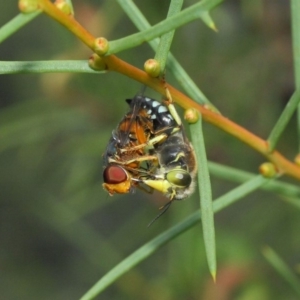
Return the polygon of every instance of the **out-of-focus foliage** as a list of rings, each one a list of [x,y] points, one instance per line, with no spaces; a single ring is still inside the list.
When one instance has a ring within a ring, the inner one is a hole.
[[[176,204],[148,230],[146,226],[165,200],[160,194],[150,195],[138,191],[134,194],[109,197],[102,189],[102,154],[111,133],[127,109],[124,99],[134,96],[141,86],[129,79],[113,73],[104,75],[78,74],[2,75],[0,85],[0,278],[1,299],[77,299],[100,277],[139,246],[185,217],[199,206],[195,197]],[[260,252],[262,244],[270,244],[290,266],[299,264],[299,233],[300,223],[299,212],[282,201],[277,195],[264,192],[256,192],[216,216],[217,249],[219,270],[216,286],[211,282],[200,235],[201,229],[196,227],[181,236],[124,276],[102,294],[98,299],[297,299],[293,292],[264,260]],[[293,90],[293,71],[288,0],[236,1],[224,2],[211,13],[219,30],[216,35],[200,22],[194,22],[176,31],[171,51],[207,96],[226,116],[262,137],[266,138]],[[66,30],[47,17],[42,15],[0,45],[1,60],[17,60],[88,59],[91,52]],[[137,31],[114,1],[73,1],[77,19],[96,36],[106,36],[110,41]],[[204,130],[208,159],[254,172],[263,159],[249,148],[220,131],[205,124]],[[147,1],[137,3],[152,25],[165,18],[169,1]],[[153,56],[152,50],[146,44],[122,53],[120,57],[142,69],[145,60]],[[292,123],[280,142],[279,149],[289,156],[295,153],[295,127]],[[18,13],[16,1],[1,1],[0,6],[0,24],[3,25]],[[234,184],[212,177],[213,198],[232,188]],[[168,80],[178,87],[171,75]],[[148,91],[149,96],[160,97]]]

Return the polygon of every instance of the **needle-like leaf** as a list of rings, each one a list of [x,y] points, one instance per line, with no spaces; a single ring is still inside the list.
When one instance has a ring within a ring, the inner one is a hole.
[[[215,282],[217,268],[216,257],[215,233],[214,222],[214,215],[212,203],[212,196],[210,179],[209,175],[207,159],[206,154],[203,134],[202,129],[202,122],[201,115],[199,115],[199,120],[194,124],[190,124],[191,135],[194,147],[195,155],[197,157],[198,171],[198,185],[200,197],[200,203],[204,242],[205,246],[207,260],[210,272]]]
[[[198,210],[181,222],[156,237],[144,245],[134,252],[113,268],[105,275],[89,290],[82,296],[80,300],[88,300],[93,299],[121,276],[128,271],[154,253],[166,243],[195,225],[201,220],[200,213]],[[221,210],[254,191],[270,180],[259,175],[242,184],[213,202],[213,209],[215,213]]]
[[[110,47],[107,55],[115,54],[123,50],[131,48],[139,45],[145,42],[151,40],[175,29],[185,24],[200,18],[201,20],[204,14],[205,19],[207,22],[207,12],[219,4],[223,0],[204,0],[189,7],[183,10],[179,13],[155,25],[150,28],[138,33],[133,34],[124,38],[110,42]]]
[[[36,12],[25,14],[21,13],[19,14],[4,25],[0,28],[0,43],[2,42],[16,32],[21,28],[38,16],[40,13],[41,15],[41,11],[36,11]]]
[[[278,120],[276,124],[270,134],[269,139],[268,137],[269,149],[271,153],[275,148],[278,141],[280,137],[287,125],[297,108],[300,102],[300,90],[299,90],[293,93],[293,95],[287,104],[284,110]]]
[[[300,281],[288,266],[282,259],[271,247],[265,246],[262,251],[264,256],[273,267],[290,285],[298,295],[300,298]]]
[[[96,74],[105,73],[105,71],[95,71],[89,67],[87,60],[78,60],[56,61],[15,61],[11,62],[7,61],[0,61],[0,74],[9,74],[32,73],[60,73],[64,72],[73,73],[89,73]]]

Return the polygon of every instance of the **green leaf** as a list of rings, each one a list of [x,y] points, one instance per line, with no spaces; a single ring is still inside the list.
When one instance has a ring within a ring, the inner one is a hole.
[[[201,14],[201,18],[204,23],[211,29],[215,31],[218,31],[214,22],[209,13],[210,12],[205,12]]]
[[[155,57],[155,59],[159,62],[161,69],[162,74],[164,72],[168,55],[172,42],[175,31],[176,30],[173,30],[161,36],[158,48]],[[172,0],[170,3],[168,14],[167,18],[169,18],[177,13],[181,10],[183,2],[183,0]]]
[[[202,129],[202,119],[199,113],[199,120],[194,124],[190,124],[191,136],[194,147],[196,158],[197,156],[198,172],[198,183],[200,198],[200,207],[203,230],[203,234],[206,253],[207,260],[210,272],[215,281],[217,268],[216,257],[215,233],[214,222],[214,216],[212,202],[212,196],[210,179],[209,175],[207,159],[206,154],[203,134]]]
[[[244,197],[259,188],[268,183],[271,180],[266,178],[261,175],[257,175],[252,179],[242,184],[236,188],[221,196],[216,200],[213,203],[214,212],[217,212],[223,209],[233,203],[235,201],[232,199],[239,199]]]
[[[295,82],[296,90],[300,90],[300,34],[299,36],[300,29],[300,2],[297,0],[291,0],[291,14],[292,36],[293,54],[294,58]],[[300,105],[298,105],[297,118],[298,143],[298,150],[300,153]]]
[[[105,71],[95,71],[90,68],[87,60],[79,60],[57,61],[52,60],[50,61],[16,61],[10,62],[4,61],[0,61],[0,74],[9,74],[32,73],[61,73],[65,72],[72,73],[89,73],[96,74],[105,73]]]
[[[41,11],[36,11],[36,12],[25,14],[20,14],[15,17],[0,28],[0,43],[2,42],[19,30],[21,28],[38,16],[40,13],[41,15]]]
[[[203,93],[194,82],[172,54],[170,52],[167,63],[168,70],[169,69],[186,92],[187,94],[197,102],[201,104],[207,104],[214,107]],[[117,0],[119,4],[128,16],[140,31],[142,31],[151,28],[151,26],[144,16],[135,4],[130,0]],[[159,43],[159,39],[155,37],[155,39],[148,41],[148,42],[155,52]]]
[[[237,169],[212,162],[209,162],[209,169],[211,174],[219,178],[232,181],[241,183],[251,179],[255,178],[256,174],[255,174]],[[270,180],[269,180],[267,184],[261,186],[261,189],[264,190],[276,193],[278,195],[289,197],[300,198],[300,190],[299,186],[294,185],[287,183],[281,182],[275,178]]]
[[[295,91],[293,95],[287,104],[285,108],[271,132],[269,138],[268,136],[269,150],[271,153],[275,148],[278,141],[280,137],[298,106],[300,101],[300,90],[296,91]]]
[[[271,247],[267,246],[265,246],[262,251],[263,254],[268,261],[273,267],[282,277],[284,279],[285,279],[298,295],[300,298],[300,282],[296,275],[295,275],[289,267],[282,259]]]
[[[300,198],[286,197],[282,198],[284,199],[284,201],[292,205],[298,209],[300,209]]]
[[[296,90],[300,89],[300,37],[299,33],[300,27],[300,2],[297,0],[291,0],[291,15],[292,35],[292,41],[294,61],[295,78],[296,86]]]
[[[210,10],[221,2],[223,0],[204,0],[189,7],[183,10],[179,13],[157,24],[150,28],[138,33],[120,39],[115,41],[110,41],[110,46],[109,50],[106,55],[114,54],[119,52],[139,45],[145,42],[145,41],[149,41],[181,26],[192,21],[200,18],[202,14]]]
[[[134,252],[113,268],[105,275],[89,290],[79,299],[82,300],[88,300],[93,299],[121,276],[128,271],[154,253],[161,247],[169,241],[184,232],[198,223],[201,219],[199,211],[196,211],[184,220],[156,237],[144,245]],[[241,185],[219,198],[213,202],[213,209],[215,213],[232,204],[243,197],[259,188],[262,185],[270,181],[260,175],[256,176],[256,177]]]

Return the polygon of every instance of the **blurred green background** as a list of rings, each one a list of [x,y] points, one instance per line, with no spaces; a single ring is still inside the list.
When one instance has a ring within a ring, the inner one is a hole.
[[[149,195],[139,191],[133,194],[110,197],[102,190],[102,155],[111,133],[127,110],[124,99],[134,96],[142,85],[116,73],[102,74],[58,74],[2,75],[0,85],[0,281],[1,299],[39,299],[52,300],[79,299],[95,282],[120,261],[140,246],[198,209],[199,203],[197,194],[185,201],[178,202],[150,228],[146,228],[166,199],[157,193]],[[214,299],[298,299],[291,289],[263,258],[260,250],[265,243],[274,248],[291,267],[300,272],[299,213],[275,194],[258,191],[216,215],[216,232],[219,275],[217,285],[213,285],[208,270],[199,225],[170,243],[109,287],[98,299],[141,299],[145,300]],[[177,30],[171,50],[199,87],[224,115],[263,138],[267,137],[294,89],[289,2],[285,0],[266,0],[240,1],[228,0],[213,11],[212,16],[219,30],[216,34],[198,21]],[[69,32],[46,16],[41,15],[0,45],[1,61],[89,59],[91,52]],[[74,1],[75,16],[92,34],[114,40],[137,31],[115,1],[79,1]],[[263,158],[253,150],[209,124],[204,124],[207,154],[210,160],[256,173]],[[135,1],[152,25],[164,19],[169,5],[168,1]],[[118,54],[121,58],[142,69],[145,60],[154,56],[149,46],[145,44]],[[292,120],[278,147],[291,160],[296,152],[296,119]],[[0,25],[2,26],[17,14],[17,1],[0,1]],[[237,185],[212,176],[213,198],[218,197]],[[167,80],[180,89],[180,85],[167,73]],[[148,96],[161,97],[148,89]],[[185,1],[186,7],[195,1]]]

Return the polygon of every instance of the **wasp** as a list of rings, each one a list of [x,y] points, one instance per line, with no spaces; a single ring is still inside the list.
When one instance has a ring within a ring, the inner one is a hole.
[[[113,132],[104,156],[104,161],[105,169],[103,174],[104,180],[103,186],[111,195],[114,193],[127,193],[135,187],[139,187],[143,185],[161,192],[168,197],[171,201],[175,199],[182,199],[187,197],[194,191],[194,181],[197,169],[196,162],[192,145],[185,136],[181,120],[172,102],[165,105],[153,99],[139,95],[131,99],[126,100],[130,107],[130,111],[125,116]]]
[[[181,136],[181,131],[167,138],[165,142],[156,148],[156,154],[158,158],[159,165],[151,175],[143,179],[143,183],[152,188],[161,192],[172,201],[173,200],[180,200],[189,196],[194,192],[195,184],[195,179],[197,170],[197,166],[193,148],[190,142],[185,139]]]
[[[113,132],[105,152],[103,159],[103,163],[105,167],[103,174],[104,181],[103,186],[109,193],[111,195],[115,193],[127,193],[139,184],[135,178],[139,177],[141,163],[144,162],[157,159],[157,157],[146,155],[143,147],[137,147],[140,145],[145,145],[150,139],[154,131],[153,126],[153,122],[149,113],[149,109],[141,102],[140,96],[137,96],[132,99],[128,99],[126,100],[130,107],[130,111],[126,114]]]
[[[135,187],[140,185],[138,178],[148,170],[153,168],[157,159],[157,155],[152,155],[148,149],[152,148],[154,144],[162,142],[174,129],[174,121],[167,108],[155,100],[144,96],[137,95],[132,99],[126,100],[130,107],[130,111],[126,114],[113,132],[105,152],[103,160],[105,168],[103,174],[104,183],[103,186],[111,195],[115,193],[127,193]]]

